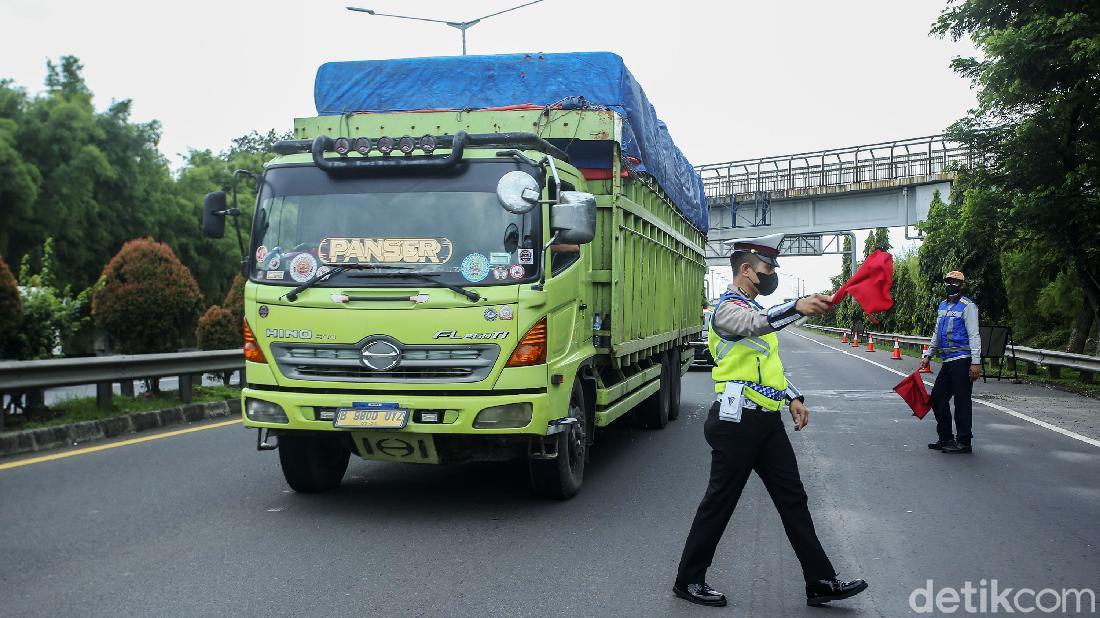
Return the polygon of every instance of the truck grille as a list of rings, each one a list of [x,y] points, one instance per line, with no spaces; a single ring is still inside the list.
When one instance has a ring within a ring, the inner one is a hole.
[[[274,359],[281,373],[289,379],[312,381],[361,382],[445,383],[482,381],[488,377],[500,353],[500,347],[494,344],[452,345],[405,345],[390,337],[372,336],[356,344],[308,344],[274,343],[271,347]],[[363,350],[382,340],[398,350],[396,365],[381,370],[369,367],[363,360]]]

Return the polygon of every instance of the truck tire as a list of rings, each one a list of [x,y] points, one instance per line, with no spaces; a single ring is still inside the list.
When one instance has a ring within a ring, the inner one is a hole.
[[[670,419],[671,387],[672,378],[667,354],[661,354],[658,358],[661,369],[660,376],[660,388],[639,405],[640,416],[645,426],[651,429],[665,429]]]
[[[566,430],[555,435],[558,456],[553,459],[528,459],[530,485],[533,492],[542,497],[563,500],[571,498],[577,494],[582,486],[585,464],[587,457],[587,416],[581,383],[578,378],[574,384],[569,403],[569,416],[578,419],[579,422],[568,425]]]
[[[327,491],[339,485],[346,471],[349,462],[350,450],[337,436],[291,435],[284,433],[279,436],[279,454],[281,466],[286,482],[295,491],[301,493],[317,493]]]
[[[682,388],[682,376],[680,372],[681,365],[679,363],[680,355],[678,350],[674,349],[671,354],[672,361],[670,365],[671,374],[670,387],[670,397],[669,420],[673,421],[679,418]]]

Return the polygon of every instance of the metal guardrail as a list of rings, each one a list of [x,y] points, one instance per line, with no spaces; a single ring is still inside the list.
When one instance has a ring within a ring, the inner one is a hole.
[[[722,205],[739,195],[777,193],[931,175],[949,172],[953,166],[971,166],[974,162],[971,151],[963,145],[938,135],[810,152],[700,165],[694,168],[702,176],[707,203]]]
[[[1082,381],[1091,382],[1095,374],[1100,373],[1100,357],[1050,350],[1039,349],[1009,344],[1007,349],[1014,353],[1016,359],[1027,363],[1027,374],[1034,374],[1038,366],[1047,368],[1052,377],[1059,377],[1059,369],[1066,368],[1080,372]],[[931,337],[925,337],[868,331],[864,333],[886,341],[897,339],[900,343],[918,346],[928,345],[931,341]],[[804,324],[804,327],[837,334],[850,333],[850,329]]]
[[[114,383],[121,383],[123,395],[133,396],[133,380],[178,376],[180,381],[179,396],[186,403],[191,402],[193,385],[198,381],[194,378],[208,372],[232,372],[242,370],[244,363],[242,349],[132,355],[123,355],[30,361],[0,361],[0,394],[10,397],[9,407],[28,409],[44,406],[43,389],[55,387],[94,384],[97,388],[97,406],[110,408]],[[0,413],[0,427],[4,417]],[[16,405],[21,398],[23,405]]]

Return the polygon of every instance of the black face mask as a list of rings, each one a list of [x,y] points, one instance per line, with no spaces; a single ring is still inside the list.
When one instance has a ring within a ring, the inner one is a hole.
[[[758,279],[756,286],[760,295],[767,296],[775,292],[779,285],[778,273],[765,274],[765,273],[753,270],[753,272],[757,275]]]
[[[948,296],[956,296],[960,294],[962,290],[961,286],[957,284],[950,284],[945,284],[946,292]]]

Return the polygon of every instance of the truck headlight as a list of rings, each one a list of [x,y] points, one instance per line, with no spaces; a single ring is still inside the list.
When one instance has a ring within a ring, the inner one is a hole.
[[[495,429],[508,428],[521,428],[526,426],[531,422],[532,414],[532,405],[528,403],[513,403],[483,409],[478,414],[473,423],[474,428],[491,428]]]
[[[288,423],[288,418],[283,408],[279,405],[271,402],[249,398],[247,398],[245,408],[247,417],[252,421],[283,424]]]

